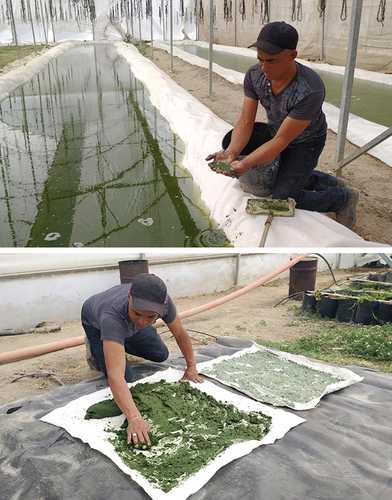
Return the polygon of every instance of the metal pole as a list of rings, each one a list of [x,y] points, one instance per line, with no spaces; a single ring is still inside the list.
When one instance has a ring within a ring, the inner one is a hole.
[[[392,127],[390,127],[363,146],[354,153],[345,158],[338,162],[338,168],[336,171],[336,176],[341,176],[343,167],[350,163],[357,158],[382,142],[388,138],[392,136]]]
[[[49,13],[51,21],[52,30],[53,36],[53,42],[56,43],[55,31],[54,27],[53,12],[53,0],[49,0]]]
[[[214,23],[213,14],[214,4],[213,0],[210,0],[209,3],[209,58],[209,97],[211,97],[212,93],[212,74],[213,54],[213,27]]]
[[[322,13],[321,18],[322,23],[321,40],[321,52],[320,57],[321,61],[325,61],[325,9]]]
[[[45,26],[45,17],[43,8],[42,4],[42,0],[39,0],[40,6],[41,15],[42,27],[43,27],[45,42],[47,46],[48,43],[48,37],[47,30]]]
[[[345,72],[343,84],[339,120],[336,155],[335,161],[338,162],[343,158],[345,145],[351,99],[357,51],[359,34],[361,19],[363,0],[354,0],[352,7],[352,13],[351,17],[349,39]]]
[[[237,46],[237,0],[234,0],[234,46]]]
[[[18,40],[17,35],[15,22],[12,4],[12,2],[11,0],[7,0],[8,11],[9,11],[11,22],[11,27],[13,40],[13,44],[18,45]]]
[[[141,34],[141,4],[139,4],[138,7],[138,18],[139,34],[139,41],[143,40],[142,39]]]
[[[169,11],[170,19],[170,68],[173,73],[173,0],[170,0],[170,13]]]
[[[27,4],[28,12],[30,19],[31,26],[33,38],[33,42],[35,46],[36,44],[36,40],[34,26],[33,22],[33,18],[31,8],[30,0],[27,0]]]
[[[153,60],[154,56],[154,52],[153,39],[153,11],[154,13],[153,6],[153,2],[151,2],[151,13],[150,11],[151,17],[151,57]]]

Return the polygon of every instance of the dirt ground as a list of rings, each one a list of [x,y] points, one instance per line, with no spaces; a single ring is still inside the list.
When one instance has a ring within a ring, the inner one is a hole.
[[[246,339],[289,340],[317,331],[317,322],[303,320],[296,313],[302,302],[292,300],[276,307],[273,306],[288,295],[288,279],[280,279],[254,290],[237,299],[211,310],[184,320],[184,324],[190,334],[195,349],[214,341],[213,336],[226,336],[241,337]],[[86,362],[84,345],[35,358],[0,366],[0,405],[52,390],[61,384],[73,384],[99,376],[99,372],[90,369]],[[57,340],[83,335],[83,330],[79,321],[64,323],[60,332],[41,334],[28,334],[0,337],[0,352],[5,352],[35,345],[44,344]],[[204,304],[229,293],[225,292],[175,300],[179,312]],[[321,288],[333,284],[330,273],[318,273],[316,287]],[[162,334],[171,352],[180,352],[170,332]],[[350,275],[347,271],[335,271],[335,275],[338,280]],[[37,377],[28,376],[14,380],[23,375],[42,375]],[[141,362],[140,358],[131,357],[133,362]],[[44,376],[49,372],[54,376]],[[204,333],[196,333],[191,330],[196,330]],[[160,332],[168,329],[161,327]]]
[[[390,208],[392,203],[392,191],[389,187],[392,181],[392,168],[369,155],[363,155],[343,169],[343,178],[352,186],[359,190],[360,195],[357,213],[357,223],[354,230],[365,239],[383,243],[392,244],[392,213]],[[175,81],[212,110],[215,114],[229,123],[234,125],[239,116],[242,104],[243,96],[242,86],[232,84],[214,73],[213,82],[213,97],[208,97],[208,73],[206,69],[193,66],[178,58],[174,58],[173,74],[170,70],[170,55],[160,50],[154,50],[154,63],[172,77]],[[334,161],[336,146],[336,134],[328,130],[327,142],[319,162],[319,170],[334,173],[337,169]],[[359,149],[346,141],[345,156]],[[259,119],[266,120],[260,112]]]

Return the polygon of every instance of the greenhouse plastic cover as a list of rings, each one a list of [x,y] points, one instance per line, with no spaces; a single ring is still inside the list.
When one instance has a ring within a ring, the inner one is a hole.
[[[208,154],[220,149],[223,135],[232,127],[219,118],[208,108],[174,82],[171,78],[138,52],[136,48],[121,42],[113,42],[119,52],[128,62],[135,77],[143,83],[148,91],[151,102],[168,122],[173,130],[185,144],[185,154],[181,164],[191,173],[195,183],[200,187],[202,200],[210,211],[210,216],[226,234],[232,245],[240,247],[255,247],[259,246],[266,219],[263,215],[248,215],[245,210],[247,199],[254,196],[245,194],[239,186],[238,180],[214,173],[209,167],[205,159]],[[366,241],[354,232],[323,214],[297,209],[294,217],[274,217],[266,242],[267,247],[345,247],[381,247],[386,245]],[[18,86],[25,83],[52,58],[74,46],[78,46],[79,42],[66,42],[53,48],[25,65],[0,77],[0,101]]]
[[[329,365],[310,360],[303,356],[280,351],[262,346],[254,343],[251,347],[246,348],[228,356],[221,356],[213,360],[198,364],[197,368],[200,373],[205,373],[204,370],[210,368],[224,361],[239,358],[247,354],[251,354],[259,352],[269,352],[280,358],[283,362],[288,361],[319,371],[329,374],[340,379],[339,381],[328,385],[322,393],[317,397],[311,400],[304,402],[295,401],[286,405],[288,407],[297,410],[307,410],[316,407],[319,403],[322,397],[333,392],[335,392],[363,380],[364,379],[348,369]],[[230,383],[212,374],[205,374],[209,377],[215,379],[225,385],[228,385],[255,399],[259,399],[240,387],[240,384]],[[261,387],[263,383],[262,377],[260,383]]]
[[[356,367],[349,368],[364,377],[364,381],[324,397],[316,408],[295,414],[305,418],[306,422],[293,429],[281,440],[272,445],[258,447],[249,454],[227,465],[218,471],[205,486],[192,496],[192,500],[212,499],[217,500],[252,500],[266,498],[270,500],[316,500],[389,500],[392,484],[392,431],[390,423],[390,410],[392,403],[392,376]],[[101,378],[73,385],[60,387],[49,393],[4,405],[0,409],[0,472],[1,498],[5,500],[22,498],[26,500],[49,499],[91,498],[98,500],[113,498],[117,500],[145,500],[149,498],[143,489],[122,472],[110,459],[71,436],[64,430],[40,421],[41,417],[79,397],[87,395],[106,387],[105,379]],[[239,339],[225,337],[196,351],[197,362],[210,360],[223,355],[229,355],[252,344]],[[137,378],[142,378],[159,370],[161,366],[146,362],[134,366]],[[170,362],[171,366],[182,368],[183,360],[175,356]]]
[[[272,417],[271,429],[262,440],[254,440],[233,444],[204,467],[174,488],[166,493],[153,484],[144,476],[137,471],[130,468],[123,462],[115,450],[113,444],[109,442],[109,436],[105,429],[109,426],[120,427],[124,420],[124,414],[118,417],[99,420],[85,420],[84,418],[87,410],[90,406],[108,398],[112,397],[110,389],[104,389],[71,401],[64,407],[60,407],[41,418],[42,421],[61,427],[68,431],[71,435],[80,439],[110,458],[124,473],[130,476],[155,500],[184,500],[197,491],[221,468],[232,461],[249,453],[254,449],[261,445],[274,443],[277,439],[281,439],[290,429],[304,422],[302,418],[281,410],[277,410],[239,395],[230,392],[205,380],[202,384],[190,383],[193,387],[210,395],[219,401],[228,403],[245,412],[259,411]],[[138,383],[153,383],[162,380],[169,382],[179,382],[184,372],[170,368],[128,385],[131,387]]]

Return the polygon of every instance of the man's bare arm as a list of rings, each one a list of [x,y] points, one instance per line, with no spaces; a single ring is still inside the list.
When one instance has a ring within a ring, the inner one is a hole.
[[[190,338],[182,324],[180,317],[176,316],[175,320],[167,325],[173,334],[180,349],[186,361],[187,367],[184,374],[184,379],[190,380],[194,382],[201,382],[204,380],[197,374],[196,364],[192,344]]]
[[[128,421],[128,442],[133,442],[134,444],[143,443],[151,444],[148,433],[150,429],[149,425],[143,419],[133,399],[124,377],[126,360],[124,346],[115,341],[103,340],[103,346],[108,382],[115,401],[126,417]]]
[[[245,96],[240,116],[233,130],[230,143],[226,150],[220,151],[212,154],[207,157],[206,160],[223,161],[230,163],[236,159],[248,142],[251,136],[253,129],[257,111],[258,101]]]

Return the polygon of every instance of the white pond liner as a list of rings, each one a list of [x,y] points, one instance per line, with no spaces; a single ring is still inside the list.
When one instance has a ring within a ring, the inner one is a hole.
[[[316,407],[323,396],[347,387],[363,380],[364,379],[350,370],[344,368],[332,366],[317,362],[309,359],[304,356],[293,354],[272,349],[254,343],[251,347],[243,349],[231,355],[221,356],[213,360],[197,364],[197,370],[204,375],[205,369],[210,368],[215,365],[225,361],[241,357],[245,355],[260,352],[268,352],[273,354],[284,361],[289,361],[344,379],[328,386],[320,395],[320,396],[305,403],[299,402],[295,402],[291,405],[286,406],[298,411],[311,409]],[[245,394],[257,400],[255,395],[241,388],[240,384],[230,383],[215,376],[208,374],[207,376],[214,379],[227,386],[232,387]],[[262,380],[259,384],[262,385]]]
[[[285,411],[272,408],[226,390],[206,380],[203,384],[190,383],[193,387],[210,395],[217,400],[232,404],[241,411],[260,411],[267,415],[272,417],[272,424],[269,433],[261,440],[255,440],[234,444],[221,453],[205,467],[170,491],[166,493],[159,489],[151,483],[141,474],[125,465],[109,441],[110,434],[104,430],[109,425],[120,426],[124,420],[124,415],[98,420],[84,420],[85,413],[89,406],[112,396],[109,388],[104,389],[72,401],[65,406],[54,410],[40,419],[44,422],[49,423],[63,428],[73,436],[88,444],[108,457],[126,474],[139,484],[153,500],[183,500],[200,489],[220,468],[236,459],[248,454],[254,449],[265,444],[271,444],[280,439],[291,429],[304,422],[304,419]],[[158,372],[150,376],[128,385],[131,387],[139,383],[153,383],[162,380],[169,382],[177,382],[182,378],[183,372],[171,368],[167,370]]]

